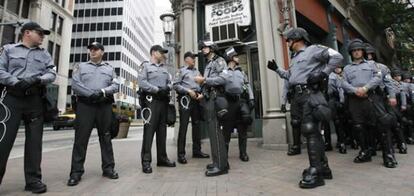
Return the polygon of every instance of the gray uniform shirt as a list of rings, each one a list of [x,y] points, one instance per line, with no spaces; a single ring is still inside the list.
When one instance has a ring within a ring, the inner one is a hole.
[[[369,61],[375,64],[378,70],[379,69],[381,72],[382,80],[379,86],[384,92],[386,92],[390,99],[391,98],[395,98],[398,91],[397,82],[393,79],[392,78],[390,69],[385,65],[374,61]]]
[[[280,69],[276,71],[280,76],[282,78],[289,80],[289,86],[301,84],[306,84],[308,77],[310,73],[318,72],[322,71],[328,75],[342,62],[343,58],[341,54],[334,50],[330,48],[324,46],[318,45],[312,45],[302,49],[294,54],[291,60],[291,64],[288,71]]]
[[[414,84],[411,83],[401,82],[400,81],[402,93],[405,95],[406,99],[411,99],[411,102],[414,103]]]
[[[19,80],[19,79],[36,76],[40,78],[42,84],[52,83],[56,77],[56,73],[54,69],[53,61],[49,53],[45,49],[37,47],[35,48],[28,48],[21,43],[16,44],[9,44],[4,46],[0,58],[0,83],[6,86],[14,86]]]
[[[90,61],[85,63],[81,63],[74,68],[72,79],[72,88],[75,94],[79,96],[83,96],[88,97],[92,95],[93,93],[98,92],[102,89],[105,91],[105,95],[111,95],[119,91],[119,81],[112,66],[105,62],[101,62],[100,64],[95,64]]]
[[[251,87],[249,83],[249,80],[247,76],[241,69],[241,67],[236,67],[233,69],[229,67],[228,69],[223,71],[223,73],[227,75],[225,78],[225,85],[224,83],[225,92],[234,95],[240,95],[244,92],[247,91],[250,100],[254,99],[254,96]]]
[[[187,94],[190,89],[196,92],[200,92],[201,90],[200,85],[195,82],[194,77],[197,76],[201,75],[197,68],[193,67],[194,68],[190,68],[187,66],[182,66],[176,76],[176,79],[173,85],[174,90],[175,90],[180,94]]]
[[[358,87],[365,87],[369,90],[373,90],[381,84],[382,78],[381,71],[377,69],[374,63],[363,60],[358,64],[353,62],[353,63],[344,67],[343,74],[342,87],[346,92],[351,94],[355,94]]]
[[[144,91],[150,93],[156,93],[159,91],[159,87],[163,87],[161,88],[167,87],[172,88],[172,78],[171,76],[168,72],[164,64],[157,64],[148,62],[144,62],[138,73],[138,75],[139,87]]]
[[[227,65],[225,61],[222,57],[215,55],[212,59],[208,61],[208,63],[205,68],[204,73],[204,77],[206,78],[205,83],[205,85],[212,87],[213,86],[220,86],[225,84],[225,80],[226,74],[221,72],[227,69]]]
[[[343,103],[345,102],[344,91],[341,86],[343,78],[342,77],[342,76],[336,73],[332,72],[329,76],[328,85],[328,95],[332,95],[336,94],[338,96],[339,100],[337,100],[341,103]]]

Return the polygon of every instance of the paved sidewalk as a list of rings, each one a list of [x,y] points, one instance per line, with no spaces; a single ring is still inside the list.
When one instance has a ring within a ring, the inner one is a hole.
[[[237,195],[327,195],[331,196],[350,195],[414,195],[414,146],[409,146],[409,154],[405,155],[396,154],[399,164],[398,168],[392,169],[383,168],[380,153],[371,163],[355,164],[351,162],[358,151],[349,150],[347,155],[342,155],[336,152],[329,152],[328,156],[334,176],[334,180],[326,180],[326,185],[315,189],[305,190],[298,188],[298,182],[303,169],[308,166],[306,151],[298,156],[288,157],[284,151],[267,150],[260,147],[257,140],[249,140],[248,151],[251,161],[246,163],[242,162],[238,159],[238,149],[237,140],[232,140],[230,155],[230,160],[231,169],[228,175],[208,178],[204,176],[204,167],[211,161],[207,159],[194,159],[188,157],[189,163],[185,165],[178,164],[176,168],[162,168],[156,167],[156,157],[152,165],[154,170],[152,174],[145,174],[141,173],[140,156],[141,142],[136,137],[122,140],[114,140],[114,145],[116,168],[120,176],[119,180],[111,180],[101,177],[100,162],[100,150],[98,144],[91,144],[88,149],[86,164],[86,171],[80,184],[74,187],[66,186],[70,167],[71,149],[62,149],[44,153],[42,166],[44,182],[48,184],[48,191],[45,195],[59,196],[64,195],[181,195],[226,195],[230,196]],[[0,195],[31,195],[23,191],[24,187],[23,158],[9,159],[6,175],[0,188]],[[176,160],[176,147],[170,139],[167,147],[170,159]],[[209,152],[209,144],[205,141],[203,148],[205,152]],[[191,146],[187,145],[187,153],[191,155]],[[155,155],[155,144],[152,155]]]

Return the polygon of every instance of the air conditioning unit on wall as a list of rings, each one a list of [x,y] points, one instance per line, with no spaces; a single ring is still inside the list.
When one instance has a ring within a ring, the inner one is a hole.
[[[230,23],[232,24],[228,24],[219,26],[212,27],[210,30],[210,40],[214,41],[216,43],[221,43],[238,41],[240,40],[240,36],[239,29],[238,25],[234,23]]]

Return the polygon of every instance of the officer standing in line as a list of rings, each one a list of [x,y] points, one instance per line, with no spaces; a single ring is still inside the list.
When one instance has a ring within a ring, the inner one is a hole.
[[[78,184],[84,172],[84,164],[89,140],[92,129],[96,126],[98,132],[101,151],[103,176],[112,179],[119,179],[118,173],[114,169],[115,166],[111,138],[112,103],[114,102],[113,94],[118,92],[119,88],[119,83],[113,67],[102,60],[104,53],[104,46],[97,42],[92,42],[87,48],[89,53],[90,61],[84,63],[80,63],[74,70],[72,80],[72,88],[77,97],[75,136],[72,157],[72,162],[71,166],[70,177],[67,183],[68,186],[74,186]]]
[[[246,162],[250,160],[247,154],[247,128],[253,121],[251,115],[251,111],[254,107],[254,98],[253,94],[247,75],[244,73],[239,65],[239,60],[238,55],[234,48],[232,47],[225,50],[225,58],[228,64],[226,82],[224,86],[225,90],[225,96],[228,103],[228,111],[224,118],[220,123],[223,128],[223,133],[226,143],[227,153],[229,149],[229,145],[231,138],[231,134],[235,128],[237,129],[238,135],[239,153],[239,157],[241,161]]]
[[[407,106],[402,112],[403,116],[403,120],[404,132],[405,132],[407,137],[406,141],[410,144],[414,144],[414,138],[413,140],[414,132],[414,118],[413,120],[414,114],[414,110],[413,106],[414,102],[414,86],[411,82],[411,74],[410,74],[406,72],[402,74],[402,81],[401,83],[402,89],[406,96],[407,102]]]
[[[288,149],[287,156],[292,156],[301,154],[301,143],[302,145],[301,138],[301,123],[300,119],[301,117],[301,113],[292,112],[292,104],[291,107],[291,123],[290,121],[292,128],[293,144],[289,144]],[[289,100],[291,95],[291,94],[295,93],[290,89],[289,79],[290,75],[289,72],[284,72],[279,69],[274,70],[278,73],[281,78],[288,81],[287,88],[285,85],[283,90],[285,91],[282,93],[286,95],[284,99]],[[286,110],[286,105],[282,103],[281,108],[282,112]],[[276,62],[273,60],[271,61],[272,65],[276,65]]]
[[[401,140],[398,144],[400,151],[405,155],[407,151],[407,146],[401,129],[396,129],[397,125],[397,118],[393,112],[392,107],[397,106],[396,94],[399,94],[398,89],[397,82],[392,78],[390,69],[385,65],[377,62],[376,53],[375,49],[368,43],[365,43],[366,51],[366,56],[367,60],[373,62],[377,68],[381,71],[382,80],[379,87],[381,91],[383,99],[382,103],[384,106],[385,111],[391,115],[393,115],[395,119],[392,122],[392,130],[398,131],[397,135],[400,135]],[[380,133],[376,133],[377,127],[373,127],[370,131],[370,140],[369,144],[373,155],[376,155],[376,145],[375,138],[380,138],[377,140],[381,141]]]
[[[350,65],[346,66],[344,70],[342,87],[349,96],[349,108],[354,125],[353,127],[356,134],[358,135],[359,145],[361,149],[358,155],[354,160],[355,163],[371,162],[371,151],[369,148],[369,136],[367,128],[372,127],[376,123],[378,124],[377,128],[380,135],[383,147],[383,156],[384,166],[388,168],[395,168],[397,163],[393,154],[390,133],[392,125],[393,117],[387,112],[385,108],[381,90],[379,87],[381,84],[383,76],[381,72],[372,61],[367,61],[364,59],[365,47],[363,42],[358,39],[353,39],[348,46],[348,51],[352,57],[353,61]]]
[[[177,154],[178,162],[182,164],[186,164],[187,160],[185,157],[186,135],[188,127],[190,117],[191,117],[192,129],[193,153],[193,158],[209,158],[209,155],[202,152],[201,149],[201,136],[200,123],[201,119],[202,111],[200,103],[201,95],[201,86],[194,81],[194,77],[201,74],[195,66],[195,62],[196,54],[189,51],[184,54],[184,60],[186,65],[181,67],[173,87],[177,91],[178,95],[179,109],[179,114],[180,118],[179,129],[177,145]]]
[[[152,173],[152,169],[151,165],[152,157],[151,151],[154,134],[156,134],[157,156],[157,166],[162,167],[174,167],[176,166],[175,162],[169,160],[166,152],[167,122],[167,109],[170,97],[170,91],[172,87],[171,76],[163,63],[165,59],[165,54],[169,51],[163,48],[159,45],[155,45],[150,48],[151,61],[144,63],[138,74],[139,86],[142,91],[140,95],[141,96],[145,97],[145,103],[143,108],[149,108],[150,112],[149,117],[149,122],[144,125],[144,130],[141,154],[142,171],[145,173]]]
[[[330,111],[327,103],[321,91],[324,87],[323,83],[328,79],[328,75],[343,61],[343,56],[333,49],[318,45],[311,45],[308,34],[304,28],[293,28],[285,34],[289,47],[293,54],[291,60],[292,64],[287,71],[279,69],[274,60],[268,62],[268,68],[278,73],[283,78],[289,78],[289,88],[292,93],[291,108],[292,119],[299,120],[299,125],[295,125],[302,133],[306,138],[310,167],[303,171],[303,178],[298,185],[302,188],[312,188],[324,185],[324,179],[332,179],[332,173],[328,165],[328,161],[324,151],[324,146],[320,128],[321,122],[330,120]]]
[[[226,75],[224,71],[227,67],[225,60],[216,54],[218,47],[213,41],[204,41],[199,45],[204,55],[207,59],[207,64],[204,71],[204,76],[197,76],[194,78],[197,83],[202,84],[202,88],[204,103],[203,102],[205,119],[204,119],[207,123],[207,130],[208,128],[213,163],[207,165],[207,170],[205,173],[206,176],[215,176],[229,173],[228,172],[228,158],[223,133],[219,126],[218,119],[219,118],[225,115],[226,109],[225,110],[226,104],[225,102],[223,85],[225,84],[225,79]]]
[[[401,82],[402,77],[401,76],[401,72],[398,70],[393,70],[391,73],[393,79],[395,80],[397,89],[396,90],[397,105],[393,107],[391,107],[391,110],[396,119],[395,125],[392,130],[392,132],[397,142],[397,146],[399,147],[399,153],[402,154],[406,154],[407,152],[407,148],[401,148],[404,146],[399,145],[405,141],[404,134],[404,129],[406,128],[409,130],[411,123],[412,125],[412,120],[410,120],[404,117],[403,113],[405,113],[407,109],[407,93],[411,93],[404,90],[402,85]]]
[[[329,76],[328,87],[328,94],[329,100],[328,100],[330,107],[332,111],[335,128],[337,135],[337,148],[342,155],[347,153],[345,142],[346,137],[345,132],[344,122],[346,118],[344,114],[345,114],[344,107],[345,99],[344,92],[341,86],[342,82],[342,66],[338,66]],[[330,131],[328,135],[328,133],[323,136],[328,137],[330,142]],[[325,142],[328,141],[325,138]],[[326,143],[325,148],[326,150]]]
[[[43,106],[42,97],[46,91],[45,86],[53,82],[56,77],[52,57],[44,48],[40,48],[45,35],[49,35],[50,31],[44,29],[38,24],[34,22],[27,22],[22,26],[21,31],[22,41],[16,44],[11,44],[5,45],[1,53],[0,60],[0,80],[2,95],[0,100],[5,106],[1,111],[0,116],[6,120],[1,122],[4,124],[3,136],[0,135],[0,187],[6,170],[7,161],[18,131],[21,120],[23,120],[25,125],[25,134],[26,138],[24,156],[24,166],[26,185],[24,190],[36,193],[45,193],[48,187],[42,183],[41,165],[42,153],[43,119]]]

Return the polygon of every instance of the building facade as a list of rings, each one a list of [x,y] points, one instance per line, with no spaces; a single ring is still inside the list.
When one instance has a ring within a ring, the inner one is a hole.
[[[72,36],[70,56],[70,65],[69,75],[71,78],[73,65],[88,61],[88,58],[86,46],[95,41],[102,43],[105,47],[105,53],[104,60],[111,64],[115,69],[122,82],[120,86],[120,92],[115,97],[118,106],[132,111],[136,103],[137,77],[138,66],[144,61],[149,60],[149,50],[154,40],[154,2],[146,0],[75,0],[74,21],[72,28]],[[71,85],[69,85],[68,92],[68,98],[71,94]]]
[[[280,112],[283,81],[274,72],[267,69],[266,64],[268,60],[275,59],[279,67],[289,68],[290,51],[281,33],[291,27],[303,27],[309,32],[312,42],[325,45],[335,49],[345,56],[344,64],[351,62],[346,48],[351,38],[360,38],[378,47],[378,56],[386,64],[390,59],[384,37],[374,32],[364,19],[363,12],[355,6],[354,1],[338,0],[265,0],[256,1],[252,0],[178,0],[173,2],[173,9],[177,15],[177,39],[182,47],[178,55],[177,62],[182,63],[181,59],[184,52],[189,50],[198,51],[198,41],[208,38],[218,44],[221,51],[228,47],[233,46],[239,54],[242,67],[249,77],[253,88],[256,102],[254,114],[255,120],[249,133],[250,137],[263,138],[263,147],[274,148],[285,148],[290,140],[290,114]],[[204,67],[204,59],[200,58],[198,65],[201,72]]]
[[[2,25],[0,28],[1,46],[8,43],[15,43],[19,41],[20,25],[11,23],[23,22],[30,20],[38,23],[44,28],[51,30],[51,34],[45,37],[42,47],[47,48],[53,58],[57,75],[56,81],[48,87],[48,91],[56,100],[60,111],[64,112],[66,108],[66,98],[68,80],[69,56],[71,36],[71,30],[73,18],[72,14],[73,10],[73,0],[0,0],[0,5],[1,23],[10,23],[9,25]]]

